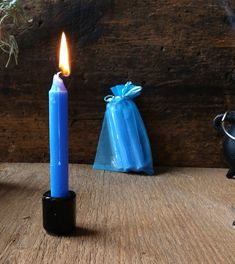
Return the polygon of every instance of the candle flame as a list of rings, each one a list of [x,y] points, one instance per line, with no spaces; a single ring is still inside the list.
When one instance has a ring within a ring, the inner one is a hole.
[[[59,63],[59,67],[63,75],[67,77],[68,76],[70,75],[69,55],[67,43],[65,34],[63,31],[61,38],[60,50]]]

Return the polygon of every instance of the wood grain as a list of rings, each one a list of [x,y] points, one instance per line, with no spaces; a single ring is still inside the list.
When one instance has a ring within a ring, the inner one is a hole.
[[[131,1],[119,0],[66,1],[28,0],[24,1],[26,11],[34,16],[33,23],[18,32],[18,40],[20,48],[19,66],[11,65],[8,69],[4,69],[4,54],[1,60],[0,67],[0,161],[48,162],[48,113],[47,96],[51,83],[53,74],[58,70],[57,53],[61,30],[66,30],[71,45],[72,63],[72,76],[65,81],[69,91],[70,157],[70,162],[93,162],[105,107],[103,97],[110,93],[109,88],[113,85],[131,80],[135,83],[143,85],[145,92],[136,100],[145,121],[151,141],[155,165],[188,166],[224,166],[221,151],[222,137],[217,134],[212,127],[212,120],[216,115],[234,107],[235,99],[234,93],[235,37],[234,31],[228,22],[228,18],[220,1],[169,0],[165,1],[150,0],[146,1],[135,0]],[[228,1],[232,9],[235,9],[235,0]]]
[[[231,224],[235,217],[235,181],[226,179],[224,169],[182,168],[161,169],[157,176],[149,177],[92,170],[90,165],[70,165],[70,186],[77,194],[77,229],[72,237],[55,237],[47,235],[42,228],[41,217],[41,194],[48,189],[49,169],[48,164],[12,164],[2,163],[0,167],[0,263],[9,264],[52,263],[61,264],[72,263],[121,264],[134,263],[139,264],[160,263],[234,263],[235,256],[234,231]]]

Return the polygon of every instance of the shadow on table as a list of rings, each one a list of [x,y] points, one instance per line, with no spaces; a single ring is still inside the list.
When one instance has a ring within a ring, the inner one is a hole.
[[[148,177],[163,176],[165,174],[170,173],[176,170],[175,169],[174,167],[155,167],[154,170],[154,174],[152,175],[147,175],[146,173],[142,172],[136,173],[138,172],[129,172],[126,174],[138,176]]]
[[[0,183],[0,191],[7,191],[5,192],[12,191],[22,191],[20,192],[25,191],[29,191],[33,192],[38,191],[38,189],[33,187],[28,186],[24,184],[17,183],[1,182]]]
[[[170,173],[176,170],[175,169],[174,167],[157,167],[159,168],[155,168],[155,174],[156,172],[155,176],[160,176],[164,174]]]
[[[78,225],[75,229],[75,230],[71,236],[76,237],[90,237],[99,235],[99,231],[92,229],[82,227],[78,227]]]

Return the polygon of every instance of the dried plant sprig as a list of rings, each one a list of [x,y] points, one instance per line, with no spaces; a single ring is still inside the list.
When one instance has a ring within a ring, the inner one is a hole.
[[[2,40],[0,40],[0,48],[3,52],[8,54],[8,59],[6,64],[5,67],[8,67],[10,61],[12,56],[14,56],[16,65],[18,64],[18,56],[19,52],[18,45],[14,36],[15,35],[9,35],[8,43]]]
[[[27,21],[25,13],[23,8],[21,4],[18,0],[0,0],[0,50],[3,52],[8,54],[8,59],[6,65],[7,68],[12,57],[12,55],[15,59],[15,63],[18,64],[18,57],[19,51],[16,39],[14,35],[12,33],[16,28],[17,27],[23,24]]]

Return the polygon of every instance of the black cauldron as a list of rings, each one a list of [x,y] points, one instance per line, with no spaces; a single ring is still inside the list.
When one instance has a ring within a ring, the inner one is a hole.
[[[215,129],[225,136],[224,142],[223,145],[223,149],[225,160],[229,166],[229,170],[227,174],[227,178],[232,178],[235,174],[235,111],[230,111],[232,112],[225,112],[227,113],[217,115],[214,120],[214,125]],[[228,126],[225,127],[224,123],[228,121]]]

